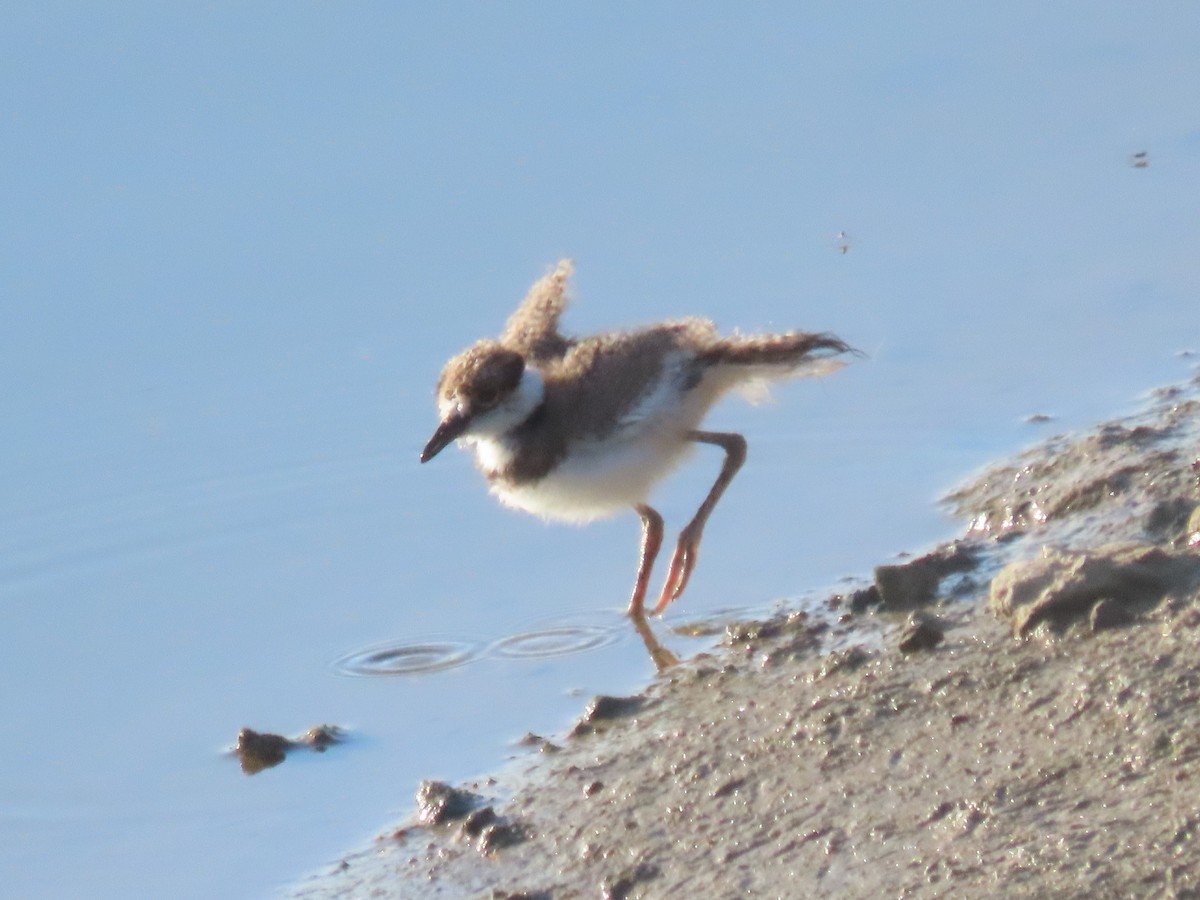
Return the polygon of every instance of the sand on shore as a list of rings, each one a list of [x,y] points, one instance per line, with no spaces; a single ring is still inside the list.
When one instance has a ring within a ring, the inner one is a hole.
[[[603,701],[565,738],[535,756],[517,782],[423,787],[421,815],[293,889],[296,897],[559,897],[1200,896],[1200,493],[1200,382],[1159,392],[1146,413],[1080,434],[1054,438],[987,472],[948,498],[965,523],[963,538],[900,566],[881,566],[873,585],[815,609],[733,626],[720,650],[671,666],[637,697]]]

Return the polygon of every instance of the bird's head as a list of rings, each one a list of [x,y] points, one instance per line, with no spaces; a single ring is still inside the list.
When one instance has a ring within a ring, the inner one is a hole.
[[[454,440],[499,436],[527,419],[543,401],[543,385],[537,371],[526,366],[523,356],[495,341],[486,340],[479,342],[451,359],[443,369],[437,386],[437,404],[441,422],[419,456],[422,463],[430,460]]]

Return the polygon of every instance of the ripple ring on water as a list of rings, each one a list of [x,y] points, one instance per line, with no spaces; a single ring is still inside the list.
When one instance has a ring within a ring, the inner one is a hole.
[[[452,638],[427,638],[418,640],[396,642],[369,648],[349,654],[333,663],[333,668],[343,674],[358,676],[400,676],[428,674],[462,666],[480,657],[485,649],[484,642]]]
[[[511,636],[498,640],[489,647],[489,655],[513,659],[534,659],[560,656],[589,651],[615,643],[621,639],[621,633],[616,628],[597,625],[558,625]]]

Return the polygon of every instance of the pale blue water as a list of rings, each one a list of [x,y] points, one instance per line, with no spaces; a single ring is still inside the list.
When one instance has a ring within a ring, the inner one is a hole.
[[[1200,10],[1078,3],[798,13],[788,4],[717,14],[667,4],[651,10],[482,6],[417,14],[385,5],[136,6],[6,5],[0,13],[0,203],[0,703],[0,882],[11,896],[262,896],[335,859],[405,813],[421,777],[465,778],[496,767],[523,732],[563,729],[590,693],[632,691],[653,674],[649,657],[620,619],[638,547],[635,516],[578,528],[547,525],[497,507],[463,453],[420,466],[416,455],[433,428],[432,387],[445,357],[498,327],[527,286],[563,253],[577,258],[576,304],[566,323],[580,332],[686,314],[708,314],[724,327],[833,329],[870,355],[824,381],[784,385],[762,409],[730,400],[709,422],[747,434],[751,458],[712,519],[693,584],[659,631],[681,651],[668,626],[727,607],[769,608],[959,531],[933,504],[940,492],[988,461],[1048,433],[1131,410],[1144,390],[1189,374],[1179,351],[1199,348]],[[293,734],[324,722],[348,728],[350,743],[247,779],[225,752],[242,726]],[[417,644],[469,645],[472,661],[421,677],[350,677],[334,665],[349,655]],[[718,467],[702,450],[659,498],[670,528],[685,523]],[[588,652],[547,656],[562,631],[603,635]],[[1023,423],[1032,412],[1056,416],[1048,426]]]

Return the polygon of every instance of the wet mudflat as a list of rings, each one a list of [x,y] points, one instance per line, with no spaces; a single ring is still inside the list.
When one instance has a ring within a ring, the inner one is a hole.
[[[421,794],[454,814],[417,817],[295,888],[297,897],[490,897],[840,896],[1200,896],[1200,669],[1195,662],[1200,620],[1200,383],[1160,392],[1145,414],[1049,441],[987,472],[949,498],[965,524],[962,539],[898,565],[881,566],[872,584],[825,601],[821,608],[731,627],[721,650],[667,667],[639,697],[593,703],[572,734],[540,745],[523,772],[455,788],[424,785]]]

